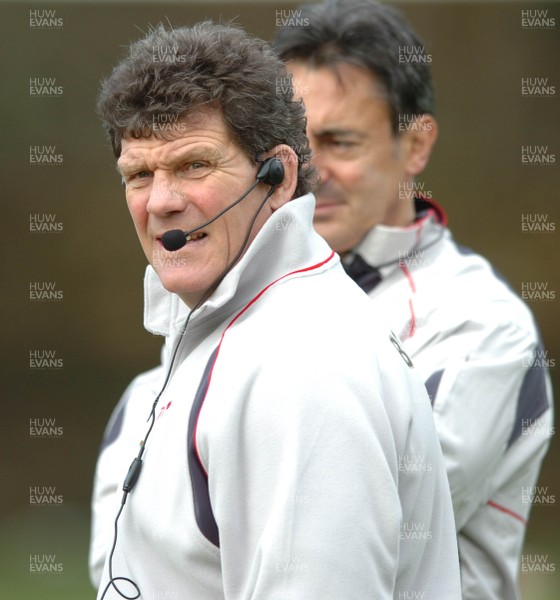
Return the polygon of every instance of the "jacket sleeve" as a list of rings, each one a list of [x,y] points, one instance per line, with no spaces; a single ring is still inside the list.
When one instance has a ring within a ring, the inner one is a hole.
[[[118,457],[120,444],[119,439],[122,433],[122,424],[126,405],[133,387],[132,383],[122,396],[115,408],[109,420],[104,433],[96,466],[91,504],[91,529],[89,553],[89,567],[90,579],[96,590],[100,584],[104,564],[111,538],[112,522],[116,514],[114,510],[120,482],[122,486],[123,474],[116,466],[115,458]]]
[[[89,554],[89,567],[90,579],[95,588],[99,587],[105,561],[110,549],[114,533],[114,522],[122,494],[122,487],[128,468],[138,449],[138,443],[146,428],[146,419],[155,396],[163,368],[159,367],[137,376],[129,385],[115,407],[106,427],[102,441],[96,466],[91,504],[92,515]],[[134,404],[134,411],[128,410]]]
[[[246,393],[226,409],[205,407],[204,420],[213,422],[212,442],[202,433],[199,439],[201,456],[209,469],[209,489],[220,537],[220,552],[226,600],[320,600],[363,599],[389,600],[393,598],[399,553],[399,535],[402,513],[398,492],[398,457],[392,430],[377,386],[366,387],[342,374],[320,366],[314,358],[313,365],[284,363],[282,368],[261,369],[249,384]]]
[[[535,422],[550,406],[546,370],[538,359],[541,349],[534,333],[505,321],[496,313],[494,324],[469,321],[457,327],[415,360],[426,374],[428,364],[432,371],[425,381],[433,403],[434,417],[444,456],[453,502],[457,530],[459,531],[478,509],[489,501],[496,490],[492,490],[492,476],[510,446],[521,435],[523,423]]]

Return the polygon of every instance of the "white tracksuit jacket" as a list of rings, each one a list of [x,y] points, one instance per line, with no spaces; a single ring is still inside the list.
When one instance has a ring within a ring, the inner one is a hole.
[[[451,500],[429,400],[422,385],[396,340],[391,342],[385,325],[372,314],[370,301],[344,273],[338,258],[311,228],[314,200],[311,195],[289,202],[266,222],[247,252],[209,300],[193,314],[167,388],[158,405],[155,426],[145,448],[143,471],[122,512],[113,564],[113,577],[129,577],[138,585],[143,599],[172,598],[183,600],[370,600],[421,598],[432,600],[460,599],[459,572]],[[94,499],[95,522],[110,522],[120,505],[121,493],[105,489],[108,481],[122,480],[147,427],[145,421],[161,378],[161,369],[139,378],[121,403],[109,427],[99,462]],[[165,366],[186,313],[177,297],[165,291],[149,267],[146,280],[146,324],[150,330],[166,336]],[[111,541],[94,522],[93,561],[101,543],[106,555]],[[101,579],[101,592],[108,583],[107,563]],[[131,587],[120,581],[122,592],[133,596]],[[105,598],[120,598],[112,588]]]
[[[536,325],[528,308],[482,257],[456,244],[445,226],[445,214],[434,202],[416,200],[417,220],[412,226],[404,228],[376,226],[355,250],[368,264],[380,266],[382,281],[369,292],[375,312],[386,317],[425,382],[432,401],[436,426],[443,450],[452,496],[459,543],[463,596],[464,600],[514,600],[519,598],[518,575],[525,531],[541,463],[553,432],[552,393],[548,371],[549,362],[542,347]]]

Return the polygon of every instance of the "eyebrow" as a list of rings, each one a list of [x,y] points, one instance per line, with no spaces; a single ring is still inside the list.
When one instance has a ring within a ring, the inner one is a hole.
[[[313,135],[319,138],[330,137],[354,137],[360,139],[366,138],[366,134],[362,132],[350,129],[338,128],[328,128],[317,131],[312,131]]]
[[[120,165],[118,160],[115,168],[120,175],[126,176],[124,175],[130,174],[139,170],[143,168],[147,168],[144,160],[133,159],[127,162],[120,163]]]
[[[163,164],[172,168],[177,166],[186,161],[193,161],[205,159],[208,160],[214,160],[220,157],[221,154],[219,150],[209,145],[202,144],[184,149],[178,150],[165,160]],[[117,161],[116,168],[119,173],[124,176],[142,170],[149,170],[144,157],[133,157],[129,159],[125,159],[121,162]]]

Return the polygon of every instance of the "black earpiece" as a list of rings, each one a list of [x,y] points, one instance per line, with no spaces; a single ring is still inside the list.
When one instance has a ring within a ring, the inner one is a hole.
[[[276,186],[282,183],[285,175],[284,167],[282,161],[276,157],[272,157],[265,160],[261,166],[256,176],[257,181],[264,183],[271,186]]]

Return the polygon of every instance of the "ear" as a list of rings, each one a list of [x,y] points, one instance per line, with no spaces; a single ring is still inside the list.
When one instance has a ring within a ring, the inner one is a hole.
[[[437,122],[433,116],[428,114],[418,116],[412,123],[407,126],[407,130],[400,135],[401,139],[401,147],[403,150],[403,156],[405,173],[410,177],[413,178],[420,174],[426,167],[431,155],[432,149],[438,137],[438,127]]]
[[[269,201],[269,206],[275,211],[293,198],[297,186],[298,158],[294,150],[285,144],[281,144],[274,147],[261,157],[264,159],[274,157],[282,161],[284,168],[284,179],[275,189]]]

